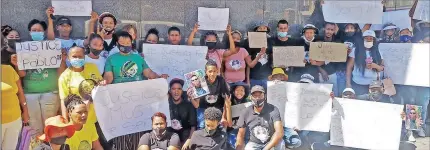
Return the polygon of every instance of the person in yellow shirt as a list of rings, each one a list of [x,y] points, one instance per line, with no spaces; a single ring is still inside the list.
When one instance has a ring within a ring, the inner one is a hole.
[[[2,139],[1,144],[1,149],[6,150],[15,149],[17,144],[19,135],[22,127],[22,123],[28,126],[29,117],[28,110],[23,90],[20,79],[17,73],[12,66],[8,65],[4,65],[4,63],[2,60],[1,71],[2,75],[1,76],[1,118],[1,126],[2,130],[1,135]],[[19,110],[21,105],[22,110],[23,111]]]
[[[67,96],[66,100],[67,104],[67,110],[70,120],[70,124],[74,124],[75,132],[72,137],[68,138],[65,143],[69,146],[70,150],[104,150],[100,143],[95,124],[87,124],[88,110],[86,104],[81,100],[83,100],[79,95],[73,94]]]

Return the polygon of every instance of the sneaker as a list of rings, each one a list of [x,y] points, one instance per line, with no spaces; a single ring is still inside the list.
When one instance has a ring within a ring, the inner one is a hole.
[[[411,142],[416,142],[416,140],[413,135],[412,133],[411,133],[408,138],[408,141]]]

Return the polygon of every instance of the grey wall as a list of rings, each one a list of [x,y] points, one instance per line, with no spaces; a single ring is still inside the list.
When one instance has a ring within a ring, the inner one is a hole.
[[[292,23],[301,23],[309,14],[308,10],[312,0],[92,0],[93,6],[93,10],[100,14],[107,11],[113,13],[119,20],[129,20],[136,21],[139,27],[140,34],[137,36],[143,37],[148,29],[155,27],[160,31],[160,37],[166,37],[166,30],[171,26],[178,26],[182,31],[183,40],[187,37],[197,20],[197,7],[211,7],[230,8],[230,19],[233,29],[237,29],[243,32],[247,31],[253,27],[256,21],[264,20],[270,23],[273,32],[278,19],[285,19]],[[47,20],[45,9],[51,5],[51,0],[1,0],[1,19],[2,25],[7,24],[18,30],[24,39],[28,39],[27,23],[32,19],[36,19]],[[73,29],[72,36],[80,38],[85,37],[85,23],[90,17],[69,17],[72,19]],[[198,33],[197,37],[201,36]]]

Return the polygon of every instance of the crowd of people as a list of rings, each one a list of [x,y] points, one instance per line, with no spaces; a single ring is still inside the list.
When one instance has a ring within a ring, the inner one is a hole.
[[[30,126],[34,131],[31,148],[59,150],[67,149],[76,150],[102,149],[133,150],[166,149],[170,150],[203,149],[219,150],[224,149],[235,149],[258,150],[303,148],[308,149],[352,149],[345,147],[330,146],[330,133],[325,133],[284,127],[278,107],[267,102],[267,81],[296,82],[306,84],[333,83],[333,92],[330,97],[337,97],[398,104],[409,104],[422,106],[422,118],[415,121],[416,132],[402,130],[402,141],[414,142],[414,137],[424,137],[425,133],[430,91],[428,87],[396,85],[397,95],[384,95],[384,86],[382,82],[384,67],[384,59],[378,49],[378,43],[430,43],[430,22],[412,19],[416,5],[416,1],[410,12],[412,23],[410,28],[400,28],[392,23],[384,25],[379,31],[370,30],[372,24],[367,24],[362,27],[355,23],[337,23],[325,22],[321,28],[311,24],[304,25],[300,37],[290,36],[289,31],[290,23],[284,19],[277,22],[276,35],[268,35],[272,29],[263,21],[258,22],[250,32],[263,32],[268,34],[267,47],[259,48],[250,48],[248,39],[239,31],[228,25],[225,36],[225,43],[220,42],[217,31],[206,31],[199,44],[208,47],[204,71],[209,95],[195,99],[191,90],[183,91],[184,80],[176,78],[169,82],[169,96],[170,120],[162,113],[156,113],[151,117],[153,130],[125,135],[106,141],[97,118],[91,96],[83,86],[89,84],[101,86],[160,78],[167,79],[170,75],[154,72],[146,62],[144,54],[138,49],[139,37],[136,26],[126,25],[119,29],[119,21],[113,14],[106,12],[99,15],[92,11],[88,29],[88,36],[84,39],[71,39],[71,33],[73,28],[70,18],[60,17],[54,20],[53,16],[55,8],[50,7],[46,10],[47,22],[35,19],[29,22],[28,29],[32,41],[57,40],[61,41],[62,53],[62,61],[59,68],[19,70],[15,44],[21,42],[20,33],[9,25],[2,25],[1,53],[2,75],[2,135],[1,150],[16,150],[22,126]],[[325,42],[344,43],[348,46],[347,62],[326,62],[309,59],[308,53],[311,42]],[[273,46],[303,46],[305,50],[305,67],[273,66]],[[200,30],[197,22],[185,43],[181,43],[183,35],[178,27],[169,27],[166,43],[161,43],[158,30],[154,28],[149,29],[142,42],[149,44],[193,45],[195,34]],[[245,109],[239,117],[232,117],[232,106],[241,104],[251,102],[252,106]],[[336,78],[336,82],[328,81],[332,77]],[[166,126],[171,120],[171,127]]]

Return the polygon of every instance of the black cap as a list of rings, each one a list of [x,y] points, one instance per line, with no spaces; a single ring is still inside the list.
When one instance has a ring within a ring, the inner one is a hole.
[[[180,86],[184,86],[184,80],[177,78],[175,78],[171,80],[169,84],[169,86],[170,88],[173,84],[178,83],[182,85]]]
[[[57,25],[67,24],[71,26],[72,26],[71,21],[69,18],[65,17],[60,17],[57,21]]]

